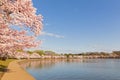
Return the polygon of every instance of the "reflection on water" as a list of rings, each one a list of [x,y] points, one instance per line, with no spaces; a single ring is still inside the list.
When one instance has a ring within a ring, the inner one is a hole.
[[[20,63],[22,67],[26,69],[32,76],[36,78],[36,80],[120,80],[120,60],[118,59],[90,59],[86,60],[78,59],[68,59],[70,60],[64,59],[46,59],[42,60],[35,60],[22,62]]]
[[[42,59],[40,60],[33,60],[20,62],[20,64],[24,69],[33,68],[49,68],[55,65],[55,64],[65,62],[66,63],[79,62],[87,62],[87,60],[73,59]]]

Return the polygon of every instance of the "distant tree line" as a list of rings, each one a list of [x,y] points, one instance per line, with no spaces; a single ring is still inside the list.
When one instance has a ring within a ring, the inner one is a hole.
[[[110,53],[106,52],[92,52],[80,53],[76,54],[72,53],[68,53],[62,54],[64,53],[60,54],[57,53],[53,51],[48,50],[50,51],[39,50],[35,50],[33,51],[27,51],[27,53],[31,54],[36,53],[40,55],[41,56],[47,56],[45,55],[54,56],[61,56],[61,55],[66,57],[67,58],[74,58],[78,56],[80,56],[84,58],[120,58],[120,51],[114,51]]]
[[[19,52],[22,56],[22,58],[37,58],[35,59],[42,58],[60,58],[65,59],[63,58],[71,59],[69,58],[74,59],[92,59],[96,58],[94,59],[103,58],[120,58],[120,51],[114,51],[110,53],[104,52],[93,52],[79,53],[78,54],[72,53],[59,54],[53,51],[47,50],[49,51],[40,50],[36,50],[32,51],[28,50],[28,51],[21,50],[17,50],[17,52]],[[11,57],[8,56],[10,55],[5,55],[8,57],[2,57],[1,55],[0,59],[2,60],[6,60],[6,58],[11,58]],[[26,52],[26,56],[24,55],[22,55],[23,52],[25,54]],[[16,58],[17,57],[12,57],[12,58]]]
[[[67,53],[63,55],[67,56],[67,58],[71,58],[75,56],[82,56],[84,58],[120,58],[120,51],[113,51],[112,53],[102,52],[91,52],[81,53],[75,54],[69,53],[67,55]]]

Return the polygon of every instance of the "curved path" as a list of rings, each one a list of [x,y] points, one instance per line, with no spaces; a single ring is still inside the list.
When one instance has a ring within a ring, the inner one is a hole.
[[[18,61],[14,61],[10,63],[8,67],[9,71],[4,74],[1,80],[36,80],[22,68],[21,67],[18,63]]]

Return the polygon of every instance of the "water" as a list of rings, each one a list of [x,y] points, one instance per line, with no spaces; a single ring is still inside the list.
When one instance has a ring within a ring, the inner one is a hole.
[[[22,64],[22,65],[27,71],[28,72],[37,80],[120,80],[120,60],[118,59],[92,59],[88,60],[39,60],[31,61],[23,63]]]

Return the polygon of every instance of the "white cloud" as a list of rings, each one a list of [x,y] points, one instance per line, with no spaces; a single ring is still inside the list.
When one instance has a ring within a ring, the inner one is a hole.
[[[49,26],[50,24],[49,23],[45,23],[45,26]]]
[[[64,36],[58,35],[56,34],[43,31],[41,34],[42,35],[50,36],[53,37],[60,38],[64,38]]]

